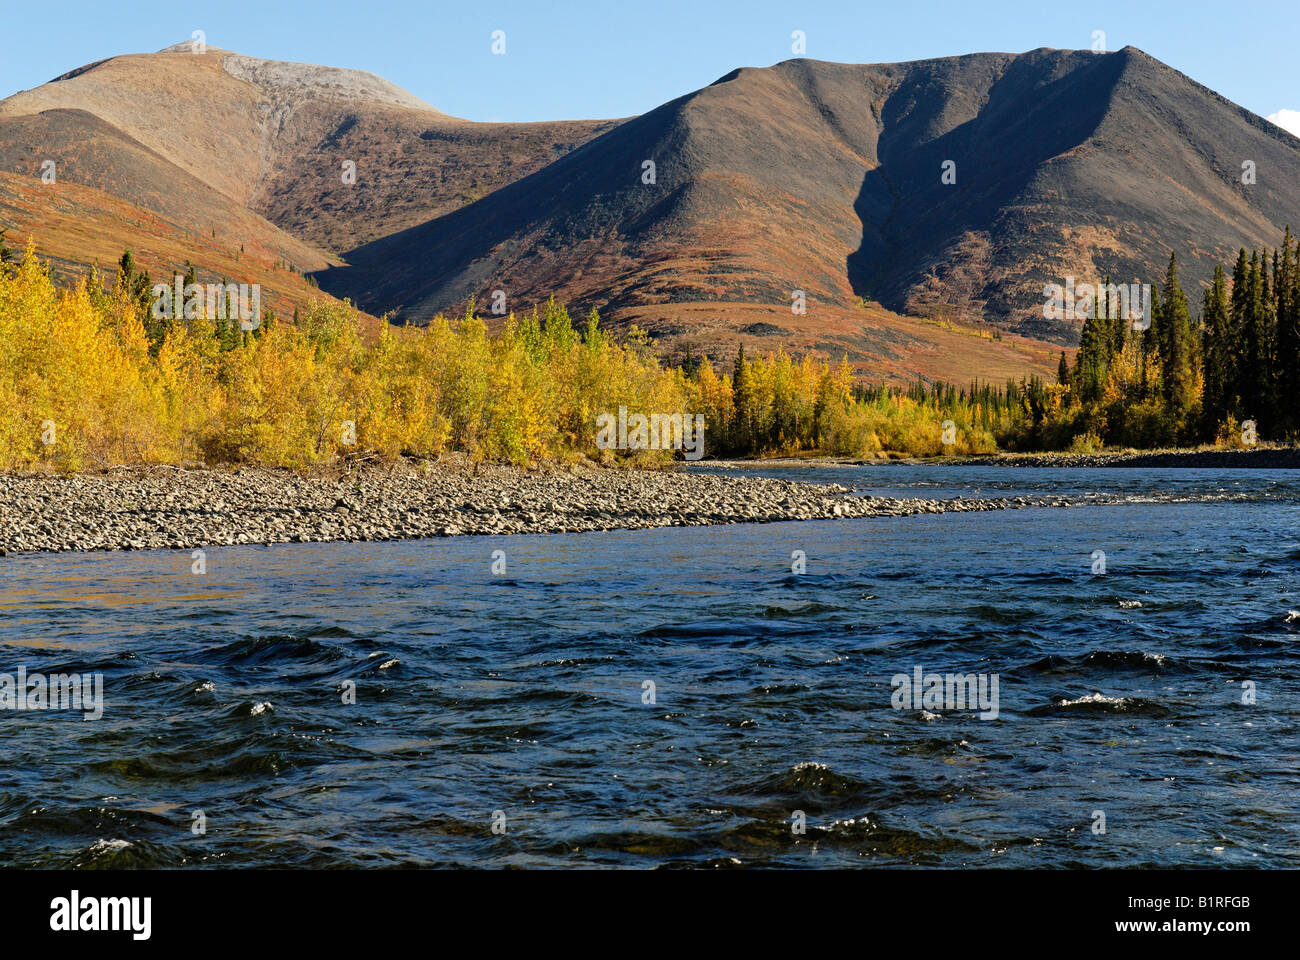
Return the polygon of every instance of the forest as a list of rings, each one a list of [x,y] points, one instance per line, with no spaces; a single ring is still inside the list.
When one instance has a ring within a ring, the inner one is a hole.
[[[1293,400],[1300,377],[1300,247],[1288,231],[1279,249],[1240,253],[1230,273],[1219,267],[1193,315],[1173,257],[1153,297],[1150,324],[1140,330],[1104,299],[1085,321],[1073,363],[1062,351],[1056,384],[1034,377],[1006,383],[879,385],[860,380],[848,363],[775,352],[751,358],[742,347],[726,368],[703,356],[675,366],[663,362],[649,336],[634,327],[616,335],[604,329],[595,309],[578,325],[554,299],[491,330],[471,304],[463,315],[412,328],[372,322],[346,303],[322,298],[303,305],[290,320],[265,312],[255,327],[176,310],[159,317],[153,282],[126,251],[111,281],[93,270],[71,289],[59,289],[31,243],[20,253],[0,244],[0,469],[76,470],[125,464],[247,464],[308,468],[348,457],[433,458],[458,450],[476,459],[518,463],[590,459],[651,465],[672,459],[672,451],[608,451],[596,447],[597,417],[624,407],[647,414],[704,415],[706,455],[933,456],[1044,450],[1092,451],[1108,446],[1146,448],[1294,440],[1300,427]],[[188,263],[177,272],[188,285],[196,272]]]

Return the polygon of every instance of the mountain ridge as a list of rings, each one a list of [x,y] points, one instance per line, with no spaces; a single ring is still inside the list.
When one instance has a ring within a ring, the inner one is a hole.
[[[1300,224],[1300,201],[1287,188],[1300,172],[1300,140],[1132,46],[1106,54],[1045,48],[877,64],[847,64],[796,58],[765,67],[739,67],[642,115],[621,119],[499,124],[457,119],[368,71],[264,60],[209,46],[201,55],[184,42],[159,52],[105,58],[0,102],[0,170],[33,177],[43,157],[56,159],[60,176],[164,217],[167,250],[183,249],[194,236],[247,235],[269,260],[314,273],[325,291],[417,324],[505,290],[509,309],[524,309],[554,295],[580,312],[595,306],[616,326],[646,327],[667,349],[731,350],[740,342],[848,354],[864,369],[899,377],[936,369],[934,325],[898,317],[900,313],[968,328],[1001,354],[985,358],[1000,370],[1015,357],[1044,372],[1052,345],[1072,345],[1078,326],[1041,319],[1042,287],[1070,272],[1084,279],[1146,280],[1161,274],[1169,249],[1178,248],[1192,287],[1241,245],[1273,244],[1287,222]],[[1233,184],[1234,165],[1246,158],[1260,164],[1257,185]],[[75,252],[75,236],[58,239],[62,259]],[[25,225],[38,223],[24,191]]]
[[[417,321],[501,289],[528,304],[550,294],[617,315],[665,313],[651,332],[672,331],[676,303],[776,303],[801,289],[807,298],[842,308],[862,297],[898,310],[975,321],[1069,345],[1079,329],[1035,316],[1043,285],[1068,273],[1085,278],[1149,279],[1160,274],[1170,249],[1189,246],[1188,277],[1199,283],[1239,246],[1275,242],[1288,222],[1300,222],[1300,205],[1280,187],[1300,172],[1300,140],[1133,47],[1107,54],[1039,48],[1022,54],[982,53],[892,64],[841,64],[799,58],[763,68],[742,67],[595,138],[546,168],[472,205],[344,253],[349,266],[325,271],[322,283]],[[1205,141],[1214,137],[1271,163],[1263,199],[1232,187],[1232,164],[1206,155]],[[657,196],[638,195],[634,174],[649,158],[656,160]],[[1207,134],[1167,120],[1166,100],[1206,122]],[[1153,145],[1142,146],[1144,115],[1162,123]],[[947,159],[956,164],[956,186],[943,183],[939,172]],[[660,263],[675,264],[672,289],[665,291]],[[745,218],[740,209],[762,204],[762,218]],[[1134,147],[1117,148],[1116,135],[1135,137]]]

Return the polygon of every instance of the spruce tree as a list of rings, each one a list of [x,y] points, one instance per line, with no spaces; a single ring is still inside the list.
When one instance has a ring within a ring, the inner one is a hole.
[[[1248,368],[1246,334],[1249,297],[1249,263],[1245,249],[1240,247],[1233,274],[1230,308],[1231,319],[1230,330],[1230,370],[1228,395],[1232,412],[1242,420],[1242,410],[1248,390],[1246,381]]]
[[[754,452],[757,438],[757,425],[754,421],[754,389],[745,356],[743,341],[739,346],[733,374],[733,401],[735,412],[733,423],[733,444],[739,452]]]
[[[224,313],[224,317],[207,317],[213,324],[213,335],[222,351],[229,351],[239,345],[242,339],[238,318],[238,304],[231,301],[227,287],[226,277],[220,280],[221,291],[217,305],[217,314]]]
[[[1162,356],[1162,372],[1164,399],[1174,420],[1181,420],[1194,402],[1194,375],[1189,313],[1186,298],[1178,279],[1176,255],[1172,251],[1166,277],[1161,338],[1165,344],[1165,351]]]
[[[1111,304],[1112,325],[1111,323],[1112,339],[1110,351],[1112,359],[1123,353],[1128,337],[1132,314],[1138,307],[1130,302],[1127,316],[1119,308],[1121,304],[1117,301]]]
[[[1085,320],[1081,333],[1079,350],[1076,355],[1075,371],[1072,384],[1079,398],[1085,403],[1095,401],[1101,397],[1106,380],[1110,335],[1107,326],[1108,320],[1099,316],[1094,303],[1094,309]]]
[[[1277,395],[1276,390],[1276,301],[1270,277],[1268,252],[1265,246],[1261,261],[1260,297],[1261,309],[1259,317],[1260,367],[1256,372],[1257,388],[1260,397],[1261,415],[1270,433],[1276,426]],[[1274,251],[1274,272],[1278,268]]]
[[[1208,439],[1213,439],[1220,424],[1228,414],[1230,399],[1229,394],[1232,371],[1230,320],[1226,280],[1222,266],[1216,264],[1212,285],[1204,294],[1202,316],[1202,350],[1204,379],[1203,402],[1203,435]]]
[[[1128,320],[1120,309],[1119,288],[1116,289],[1116,296],[1112,298],[1111,293],[1113,285],[1111,276],[1107,275],[1103,285],[1104,300],[1101,309],[1101,315],[1105,322],[1101,325],[1106,333],[1106,358],[1108,367],[1114,358],[1122,353],[1127,335]]]
[[[148,272],[137,270],[132,252],[128,248],[123,254],[119,261],[118,285],[135,304],[137,314],[147,331],[152,319],[152,281]]]
[[[1238,378],[1242,417],[1256,421],[1262,434],[1269,427],[1269,390],[1268,383],[1271,348],[1271,341],[1265,278],[1266,261],[1262,264],[1258,251],[1253,251],[1246,270],[1245,283],[1241,298],[1242,312],[1238,366]]]
[[[135,273],[133,253],[127,248],[119,259],[119,273],[122,284],[129,285],[134,282]]]
[[[1292,245],[1292,236],[1288,227],[1280,253],[1279,272],[1274,285],[1277,301],[1275,385],[1278,420],[1278,435],[1293,435],[1300,425],[1300,412],[1296,408],[1297,395],[1300,390],[1300,242]]]

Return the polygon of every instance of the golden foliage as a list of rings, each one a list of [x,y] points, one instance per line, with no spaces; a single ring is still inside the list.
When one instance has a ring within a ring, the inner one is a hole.
[[[708,453],[785,453],[816,450],[859,457],[883,451],[928,455],[991,450],[1006,416],[971,398],[932,391],[869,389],[856,384],[850,366],[779,353],[739,363],[730,375],[718,372],[707,358],[689,373],[662,365],[647,334],[632,327],[619,342],[601,328],[594,310],[580,332],[554,300],[522,316],[511,315],[494,335],[472,308],[455,321],[440,315],[423,328],[382,326],[377,335],[362,336],[363,318],[346,303],[314,301],[291,323],[268,320],[249,333],[203,318],[149,324],[148,309],[121,276],[113,293],[105,294],[95,274],[71,291],[59,291],[30,244],[19,265],[0,272],[0,469],[78,469],[127,463],[244,463],[305,468],[353,455],[431,458],[450,448],[480,459],[521,463],[584,454],[611,460],[616,453],[596,450],[597,416],[623,408],[643,413],[704,415]],[[637,451],[636,463],[663,462],[672,451]],[[942,443],[942,424],[951,419],[956,425],[955,443]]]
[[[164,340],[152,352],[137,303],[122,294],[105,295],[91,279],[72,291],[58,291],[30,245],[12,276],[0,270],[0,469],[49,468],[70,470],[124,463],[221,462],[306,467],[351,454],[432,457],[451,447],[479,458],[517,462],[595,451],[596,414],[619,407],[669,413],[686,412],[691,393],[681,372],[662,368],[635,332],[623,346],[599,331],[594,314],[585,337],[575,332],[565,310],[552,302],[493,336],[471,311],[454,325],[440,315],[426,328],[384,327],[373,346],[363,342],[357,313],[324,300],[306,305],[296,323],[268,323],[224,346],[215,322],[200,319],[169,324]]]

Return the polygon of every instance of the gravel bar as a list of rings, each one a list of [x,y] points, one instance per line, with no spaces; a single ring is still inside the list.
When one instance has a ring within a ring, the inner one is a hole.
[[[508,467],[405,463],[342,469],[332,476],[310,476],[284,470],[129,468],[69,476],[38,474],[0,476],[0,553],[196,548],[212,545],[388,540],[463,535],[564,533],[678,526],[907,515],[1071,505],[1068,497],[971,498],[928,500],[854,496],[847,487],[763,478],[583,467],[524,470]]]

